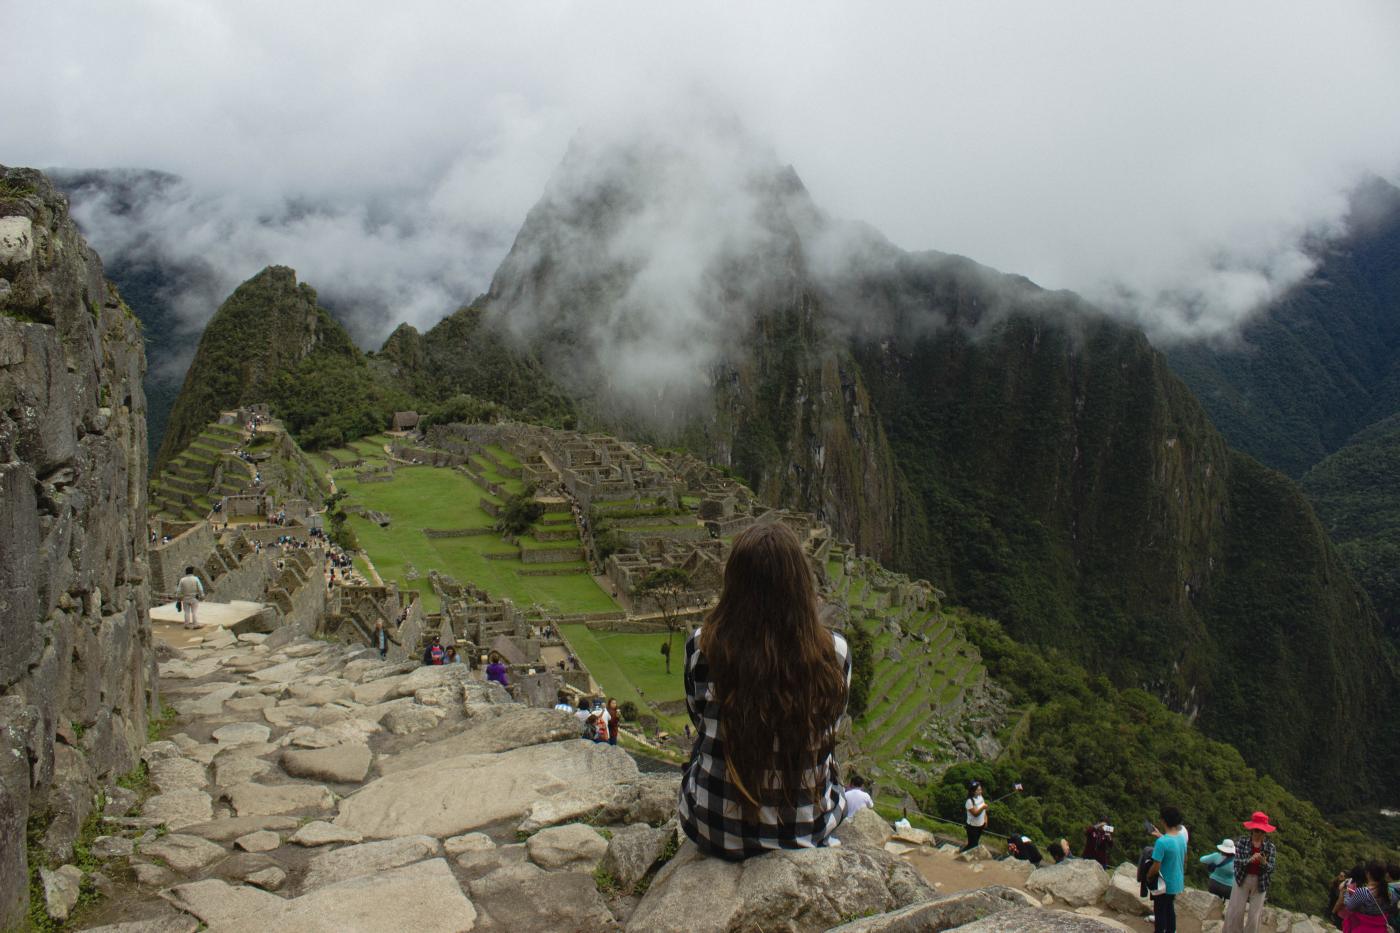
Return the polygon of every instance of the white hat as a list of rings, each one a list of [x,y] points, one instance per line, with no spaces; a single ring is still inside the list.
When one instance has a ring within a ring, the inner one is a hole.
[[[1228,855],[1236,855],[1235,840],[1227,838],[1220,843],[1217,847],[1218,851]]]

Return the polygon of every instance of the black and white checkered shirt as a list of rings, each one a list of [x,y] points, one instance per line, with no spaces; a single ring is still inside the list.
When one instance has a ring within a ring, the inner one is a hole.
[[[845,795],[831,754],[817,765],[816,781],[803,780],[804,788],[816,784],[824,789],[814,802],[808,789],[798,790],[792,806],[760,806],[756,823],[744,821],[740,804],[742,793],[727,780],[723,746],[718,734],[720,724],[707,662],[699,648],[698,628],[686,641],[685,693],[689,715],[698,732],[681,784],[679,814],[683,830],[702,852],[736,861],[771,850],[824,846],[846,815]],[[847,643],[841,635],[832,632],[837,654],[843,666],[848,689],[852,675]]]

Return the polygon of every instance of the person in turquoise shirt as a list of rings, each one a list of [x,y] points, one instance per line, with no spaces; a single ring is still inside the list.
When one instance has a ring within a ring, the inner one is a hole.
[[[1211,868],[1208,887],[1210,893],[1227,901],[1230,897],[1234,883],[1234,858],[1236,850],[1234,840],[1227,838],[1218,845],[1215,851],[1201,857],[1200,863]]]
[[[1158,836],[1152,852],[1152,865],[1148,874],[1149,889],[1156,889],[1152,896],[1154,907],[1154,933],[1176,933],[1175,897],[1184,890],[1184,868],[1186,852],[1186,836],[1182,825],[1183,819],[1179,810],[1171,806],[1164,806],[1160,813],[1167,829]],[[1159,877],[1162,884],[1157,884]]]

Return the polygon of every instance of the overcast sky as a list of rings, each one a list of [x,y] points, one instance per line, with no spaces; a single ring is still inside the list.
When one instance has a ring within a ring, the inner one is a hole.
[[[289,263],[323,292],[378,304],[367,329],[385,333],[397,317],[427,325],[480,292],[578,129],[667,118],[673,101],[699,93],[729,108],[804,179],[817,202],[838,216],[868,221],[904,248],[949,251],[1125,307],[1159,335],[1228,333],[1252,308],[1308,272],[1302,237],[1339,228],[1347,189],[1365,172],[1400,178],[1400,4],[1390,0],[1135,2],[677,3],[648,2],[392,3],[189,0],[0,0],[6,31],[6,90],[0,103],[0,163],[44,166],[160,168],[183,176],[187,187],[144,219],[170,254],[206,256],[234,283],[271,261]],[[121,250],[132,232],[89,216],[99,250]],[[288,198],[315,211],[286,211]]]

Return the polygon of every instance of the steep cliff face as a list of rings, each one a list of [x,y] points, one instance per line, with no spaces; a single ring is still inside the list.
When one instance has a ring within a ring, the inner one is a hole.
[[[144,350],[136,320],[104,278],[102,266],[69,219],[66,203],[38,171],[0,168],[0,646],[0,929],[19,919],[27,899],[26,825],[42,826],[42,845],[49,858],[66,859],[81,823],[90,815],[98,786],[131,769],[143,742],[155,679],[146,611]]]

